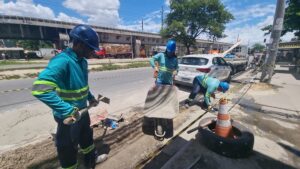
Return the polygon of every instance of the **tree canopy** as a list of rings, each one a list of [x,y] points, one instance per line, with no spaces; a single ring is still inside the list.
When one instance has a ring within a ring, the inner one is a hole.
[[[265,46],[259,43],[255,43],[252,47],[251,49],[251,53],[258,52],[263,52],[265,50]]]
[[[299,39],[300,37],[300,0],[287,0],[287,7],[285,10],[285,14],[284,18],[283,29],[281,35],[282,36],[286,34],[288,32],[296,32],[294,33]],[[272,25],[269,25],[261,29],[264,31],[266,31],[265,35],[267,35],[271,33],[272,29]]]
[[[165,23],[166,23],[167,27],[161,30],[161,35],[165,38],[172,38],[181,43],[187,48],[187,53],[190,54],[190,47],[196,43],[196,39],[199,35],[204,34],[208,35],[213,41],[219,38],[226,37],[223,33],[225,29],[225,24],[234,18],[232,14],[228,12],[224,5],[218,0],[170,0],[170,12],[167,16]]]

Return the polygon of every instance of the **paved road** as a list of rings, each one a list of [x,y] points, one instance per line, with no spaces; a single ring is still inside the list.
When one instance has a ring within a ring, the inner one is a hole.
[[[41,138],[45,138],[49,137],[49,134],[55,132],[56,128],[56,124],[53,118],[50,108],[34,98],[31,94],[31,86],[34,80],[35,79],[21,79],[17,80],[0,80],[0,138],[0,152],[11,149],[13,147],[17,147]],[[91,91],[95,94],[103,94],[111,99],[111,105],[100,104],[98,107],[91,109],[90,114],[106,109],[107,109],[110,114],[118,115],[129,111],[136,108],[142,107],[145,100],[148,89],[152,86],[154,81],[151,68],[138,68],[134,69],[121,70],[101,72],[91,72],[89,76]]]
[[[100,93],[111,98],[113,104],[115,101],[113,100],[120,100],[120,97],[125,100],[131,92],[139,91],[135,89],[145,89],[150,87],[154,80],[152,77],[151,68],[137,68],[139,69],[119,70],[115,71],[99,72],[94,72],[90,73],[89,78],[90,82],[90,87],[93,93],[96,94]],[[20,79],[18,80],[4,80],[0,81],[0,113],[5,110],[9,109],[23,106],[37,101],[31,94],[31,87],[34,79]]]

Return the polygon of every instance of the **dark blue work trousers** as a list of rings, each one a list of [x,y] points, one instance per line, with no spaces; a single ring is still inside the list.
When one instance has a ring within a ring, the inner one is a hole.
[[[63,120],[55,117],[55,119],[58,125],[57,127],[56,138],[56,144],[58,156],[60,163],[62,168],[68,168],[72,166],[77,165],[77,159],[78,145],[79,143],[81,149],[87,149],[89,150],[85,153],[84,161],[85,165],[91,168],[93,168],[95,164],[95,156],[96,154],[94,146],[93,137],[93,131],[91,127],[90,126],[90,118],[88,113],[87,113],[82,116],[80,120],[74,124],[70,125],[64,125]]]

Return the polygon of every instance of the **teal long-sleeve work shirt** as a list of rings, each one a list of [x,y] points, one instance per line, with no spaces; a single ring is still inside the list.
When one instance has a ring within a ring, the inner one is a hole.
[[[32,91],[32,95],[36,97],[50,107],[53,111],[54,116],[63,119],[71,115],[76,107],[80,109],[87,107],[87,100],[90,100],[94,98],[89,89],[88,82],[88,64],[85,58],[79,58],[76,54],[71,48],[67,48],[66,50],[51,59],[46,69],[41,72],[36,80],[33,85]]]

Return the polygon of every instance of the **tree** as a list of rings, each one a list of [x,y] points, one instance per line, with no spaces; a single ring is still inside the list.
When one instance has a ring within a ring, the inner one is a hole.
[[[172,38],[181,43],[186,47],[188,55],[190,52],[190,47],[196,44],[196,39],[199,35],[204,34],[208,35],[211,39],[215,40],[218,38],[226,37],[223,33],[225,29],[225,24],[234,19],[233,15],[226,10],[224,5],[218,0],[170,0],[170,13],[167,15],[166,22],[167,27],[160,32],[163,38]]]
[[[259,43],[255,43],[252,47],[251,49],[251,53],[257,52],[261,52],[260,53],[264,51],[265,50],[265,46]]]
[[[285,14],[284,18],[283,29],[281,35],[282,36],[286,34],[288,32],[293,32],[295,31],[294,35],[300,38],[300,0],[287,0],[287,4],[288,6],[285,10]],[[272,29],[272,25],[269,25],[265,27],[260,30],[265,31],[266,31],[265,35],[267,35],[271,33]]]

